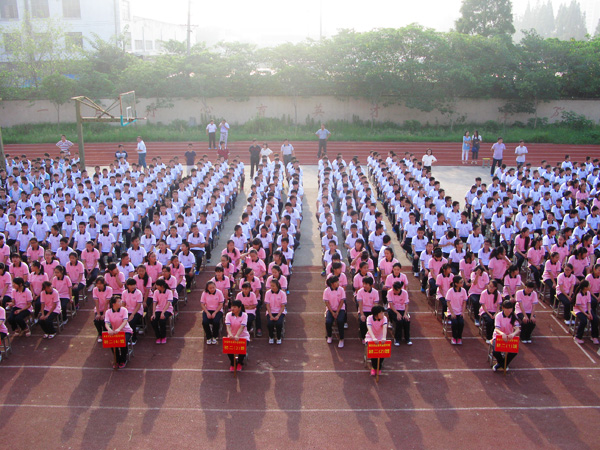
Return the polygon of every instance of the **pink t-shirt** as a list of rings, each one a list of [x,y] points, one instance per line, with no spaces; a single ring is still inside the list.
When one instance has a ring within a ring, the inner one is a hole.
[[[409,299],[408,292],[402,288],[400,294],[395,294],[393,289],[389,289],[387,296],[387,300],[393,304],[394,308],[398,311],[403,311],[406,309],[406,305],[409,303]]]
[[[4,290],[6,286],[6,291],[4,295],[9,297],[12,298],[13,289],[12,284],[12,278],[10,272],[6,272],[2,275],[0,275],[0,295]]]
[[[154,283],[162,274],[162,264],[156,260],[156,264],[152,265],[151,265],[147,263],[145,264],[147,273],[153,281]]]
[[[569,249],[568,245],[565,244],[564,246],[560,247],[559,248],[558,244],[554,244],[551,248],[551,253],[555,252],[559,253],[559,262],[561,266],[562,266],[565,260],[568,256],[570,252]]]
[[[173,313],[173,304],[172,306],[173,298],[173,294],[172,290],[168,289],[162,294],[157,288],[153,294],[153,301],[156,305],[155,311],[160,312],[166,312]]]
[[[260,279],[256,277],[255,277],[250,281],[246,280],[248,279],[241,278],[239,281],[239,289],[241,290],[243,284],[247,282],[249,282],[250,283],[252,292],[259,292],[262,288],[262,284]]]
[[[552,264],[551,260],[547,260],[544,266],[544,271],[542,277],[544,281],[552,279],[556,280],[556,279],[560,273],[561,269],[561,265],[560,261],[556,261],[558,262],[554,264]]]
[[[44,269],[44,271],[49,277],[54,273],[54,269],[60,264],[59,261],[54,259],[51,263],[48,263],[45,259],[41,264]]]
[[[225,319],[225,324],[231,327],[231,331],[234,336],[237,334],[240,327],[244,327],[243,331],[240,333],[239,338],[241,339],[250,340],[250,336],[247,329],[248,315],[246,312],[242,312],[238,317],[231,312],[227,312]]]
[[[52,283],[52,287],[58,291],[60,298],[70,298],[69,288],[71,288],[72,284],[71,280],[68,275],[65,275],[62,280],[58,279],[56,276],[52,278],[51,283]]]
[[[75,265],[73,265],[70,263],[65,267],[67,274],[73,283],[82,283],[85,281],[84,272],[84,266],[81,261],[77,261]]]
[[[216,266],[221,267],[224,269],[224,274],[226,277],[230,277],[234,275],[235,275],[236,269],[234,264],[232,263],[228,264],[227,268],[220,263]]]
[[[118,329],[125,321],[125,326],[120,330],[126,333],[134,333],[128,321],[128,311],[126,307],[122,307],[117,311],[115,311],[111,308],[108,309],[105,314],[105,323],[109,324],[113,330]]]
[[[143,301],[143,295],[141,291],[136,288],[133,293],[129,292],[127,289],[123,291],[122,295],[122,299],[124,303],[125,308],[129,311],[133,312],[138,304],[140,305],[139,310],[138,308],[137,314],[143,315],[144,308]]]
[[[201,296],[201,303],[206,305],[207,309],[210,311],[216,311],[221,309],[224,302],[224,297],[222,292],[217,288],[214,294],[209,293],[208,291],[204,291]]]
[[[28,265],[22,262],[21,261],[20,266],[17,267],[12,264],[9,267],[9,271],[13,278],[21,277],[22,278],[26,280],[28,279],[28,276],[30,272],[29,269]]]
[[[176,277],[171,274],[168,279],[164,277],[159,277],[159,280],[164,280],[169,288],[173,293],[173,298],[175,299],[179,299],[177,290],[176,289],[178,285],[178,283]]]
[[[144,283],[144,279],[140,277],[136,274],[133,278],[136,282],[137,289],[139,289],[143,296],[147,290],[148,294],[151,298],[152,293],[151,289],[153,281],[151,277],[148,274],[148,279],[146,283]]]
[[[172,276],[176,278],[178,283],[179,284],[185,287],[186,286],[185,269],[185,268],[181,263],[177,268],[172,265],[171,266],[171,272]]]
[[[287,297],[285,291],[281,290],[277,293],[275,293],[270,290],[268,290],[265,295],[265,301],[264,299],[265,304],[269,304],[271,309],[271,314],[275,315],[279,313],[284,310],[285,306],[287,303]]]
[[[287,278],[284,276],[280,276],[277,280],[279,281],[281,289],[283,290],[287,290],[288,283],[287,282]],[[270,287],[270,284],[273,279],[274,279],[272,275],[270,275],[267,279],[265,286]]]
[[[85,269],[90,270],[98,267],[98,262],[100,258],[100,254],[98,250],[94,248],[91,252],[86,249],[81,252],[81,259],[84,263]]]
[[[445,297],[452,311],[456,315],[462,315],[465,302],[467,301],[467,295],[466,291],[463,287],[457,292],[454,288],[450,288],[447,292]]]
[[[442,257],[440,261],[438,261],[434,258],[430,259],[429,263],[428,264],[428,268],[430,272],[429,274],[429,278],[432,278],[437,279],[437,277],[440,273],[441,267],[448,262],[446,258]]]
[[[257,303],[258,303],[257,298],[254,292],[250,292],[249,296],[243,296],[243,292],[239,292],[236,296],[236,300],[241,300],[245,308],[246,313],[255,315]]]
[[[106,281],[107,285],[111,287],[114,295],[121,295],[124,289],[125,277],[122,272],[118,271],[117,275],[115,277],[108,272],[105,273],[104,277]],[[117,279],[122,283],[120,288],[117,283]]]
[[[255,276],[261,278],[266,274],[266,268],[265,264],[262,260],[258,259],[257,261],[251,261],[253,260],[249,257],[245,257],[245,262],[247,266],[248,267],[253,269],[255,273]]]
[[[386,339],[388,319],[384,314],[383,319],[377,320],[374,319],[373,315],[370,315],[366,320],[367,327],[371,327],[372,332],[376,339],[376,341],[382,341]],[[367,333],[365,337],[365,341],[369,342],[373,342],[373,338],[371,337],[371,333]]]
[[[324,302],[328,302],[331,308],[335,311],[337,311],[341,303],[341,310],[345,310],[345,306],[344,302],[345,296],[345,291],[339,286],[335,291],[328,287],[323,291],[323,298]]]
[[[493,335],[493,339],[495,339],[499,336],[498,329],[502,332],[507,335],[513,333],[515,327],[519,327],[519,323],[516,319],[513,326],[511,323],[511,317],[505,317],[503,311],[501,311],[495,315],[495,327]]]
[[[6,319],[6,312],[4,308],[0,306],[0,332],[4,333],[9,334],[8,330],[5,323]]]
[[[478,278],[475,284],[476,273],[472,271],[470,276],[472,284],[468,294],[476,294],[474,295],[480,294],[484,291],[489,283],[489,277],[487,273],[483,272]]]
[[[390,261],[385,260],[387,259],[380,260],[378,265],[381,273],[381,279],[385,279],[390,273],[391,275],[392,269],[394,264],[398,263],[398,259],[394,258]]]
[[[516,277],[512,278],[507,275],[504,278],[504,282],[503,295],[506,296],[511,296],[511,297],[516,295],[517,291],[522,285],[522,279],[520,273]]]
[[[518,314],[522,313],[531,314],[532,312],[533,305],[538,303],[538,297],[537,293],[534,289],[531,294],[527,295],[524,290],[519,290],[516,294],[515,298],[517,303],[516,308],[516,313]]]
[[[575,314],[579,313],[579,312],[583,313],[587,313],[591,309],[590,305],[591,301],[591,296],[589,290],[584,296],[580,291],[576,296],[576,301],[573,310]]]
[[[34,250],[31,246],[27,248],[26,255],[28,257],[29,261],[41,261],[44,255],[45,249],[41,247],[39,247]]]
[[[231,287],[231,280],[228,276],[224,276],[223,280],[217,280],[216,277],[211,278],[211,280],[209,280],[214,282],[218,290],[219,290],[223,293],[228,292]]]
[[[565,294],[568,294],[575,285],[577,281],[576,277],[573,273],[568,277],[565,276],[564,272],[557,277],[557,286],[563,290]]]
[[[545,255],[545,249],[541,248],[537,250],[532,247],[528,250],[527,254],[530,264],[537,266],[539,266],[541,263]]]
[[[289,276],[289,268],[287,264],[282,264],[281,266],[280,264],[282,274],[285,276]],[[271,262],[268,267],[268,273],[271,274],[272,274],[272,268],[275,264],[275,262]]]
[[[476,262],[474,259],[471,263],[467,263],[463,257],[459,263],[459,270],[461,270],[465,275],[465,277],[468,277],[470,273],[472,273],[473,270],[476,266]]]
[[[41,274],[37,274],[32,273],[31,275],[30,273],[29,279],[30,285],[34,295],[38,296],[41,292],[42,290],[42,286],[43,282],[48,281],[49,281],[48,275],[47,273]]]
[[[495,297],[494,293],[489,293],[487,289],[481,293],[480,302],[481,306],[479,312],[480,315],[485,312],[483,305],[487,308],[488,313],[493,317],[497,311],[499,303],[501,305],[502,297],[500,293],[501,292],[497,292],[497,301],[495,301],[496,297]]]
[[[584,271],[589,264],[589,260],[586,258],[582,259],[578,259],[575,255],[573,255],[568,259],[568,263],[572,264],[573,268],[573,272],[576,277],[580,277],[584,275]]]
[[[441,274],[439,274],[436,281],[437,289],[437,298],[445,298],[444,292],[445,293],[447,293],[450,288],[451,285],[453,280],[453,276],[451,273],[449,277],[445,277]]]
[[[47,312],[51,310],[53,304],[57,306],[53,310],[54,313],[61,314],[62,310],[61,311],[61,306],[59,294],[57,290],[53,289],[51,294],[46,293],[46,291],[42,291],[40,298],[41,302],[44,306],[44,311]]]
[[[357,301],[362,301],[362,312],[370,312],[373,306],[379,303],[379,292],[373,288],[368,292],[362,287],[357,293]]]
[[[590,283],[590,292],[596,295],[600,293],[600,277],[596,278],[594,278],[593,273],[592,275],[591,273],[587,275],[585,279]]]
[[[503,259],[499,259],[495,258],[491,258],[488,267],[492,271],[492,278],[501,280],[504,276],[505,273],[508,267],[507,261]]]
[[[13,298],[16,309],[24,309],[27,305],[27,304],[32,302],[33,298],[31,291],[26,288],[21,292],[14,290],[13,293]],[[28,309],[31,311],[33,311],[31,304]]]
[[[394,273],[390,273],[385,279],[385,283],[384,285],[387,289],[392,288],[392,287],[395,282],[402,282],[404,283],[404,287],[405,289],[408,285],[408,280],[405,274],[401,272],[399,277],[394,277]],[[362,282],[361,285],[362,287]]]
[[[517,250],[522,253],[525,254],[527,249],[525,248],[526,238],[525,238],[520,235],[518,235],[515,239],[515,244],[514,246],[515,254]],[[531,239],[528,240],[531,242]]]
[[[97,287],[94,287],[92,293],[92,298],[99,303],[95,308],[95,312],[103,313],[108,309],[108,305],[109,301],[113,294],[113,290],[110,286],[106,286],[106,288],[104,291],[100,291]]]
[[[0,262],[5,263],[5,265],[10,255],[10,250],[9,246],[5,244],[3,247],[0,247]]]
[[[363,277],[360,272],[356,273],[356,274],[353,279],[353,286],[356,291],[357,291],[362,288],[363,284],[362,282],[363,278],[367,278],[368,277],[373,278],[373,275],[369,272]]]
[[[337,274],[339,281],[339,287],[343,289],[344,288],[348,285],[347,277],[346,276],[343,272],[338,275]],[[328,279],[333,276],[335,276],[331,273],[330,272],[327,276],[327,280]]]

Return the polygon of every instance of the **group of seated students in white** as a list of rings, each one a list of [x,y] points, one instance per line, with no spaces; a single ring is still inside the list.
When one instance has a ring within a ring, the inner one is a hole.
[[[390,152],[386,158],[374,152],[369,158],[369,166],[378,188],[378,193],[404,249],[412,257],[414,276],[421,276],[422,292],[428,291],[440,306],[443,315],[449,315],[452,329],[452,344],[461,345],[465,308],[469,307],[477,327],[482,321],[488,344],[496,337],[505,312],[500,306],[512,305],[517,318],[509,328],[519,330],[521,342],[530,344],[536,323],[535,312],[539,297],[546,299],[557,315],[562,311],[565,323],[573,327],[575,341],[581,345],[589,323],[591,341],[598,345],[598,297],[600,293],[600,265],[594,263],[600,254],[600,165],[597,159],[578,164],[571,163],[568,155],[554,167],[544,161],[538,169],[526,164],[519,170],[503,165],[497,169],[489,185],[478,178],[466,194],[464,209],[441,189],[438,181],[406,154],[404,159]]]
[[[217,344],[224,316],[227,338],[251,340],[251,335],[262,337],[262,310],[265,306],[269,344],[282,344],[294,253],[300,247],[300,226],[302,221],[303,173],[298,161],[293,157],[285,168],[277,154],[272,161],[264,157],[252,180],[246,206],[241,217],[221,254],[221,259],[215,268],[215,276],[207,282],[201,297],[202,321],[207,344]],[[229,355],[231,371],[241,370],[245,355],[238,355],[236,368],[233,355]],[[287,182],[287,192],[283,186]]]
[[[189,290],[206,254],[208,258],[224,218],[234,207],[239,187],[243,182],[244,166],[239,160],[211,162],[205,154],[187,177],[183,175],[183,167],[174,160],[165,165],[156,157],[148,168],[130,165],[123,159],[118,164],[102,170],[97,166],[92,176],[67,159],[29,161],[8,159],[9,176],[0,170],[0,333],[4,339],[9,333],[5,320],[11,327],[13,336],[31,336],[33,326],[39,323],[44,339],[52,339],[76,312],[90,290],[94,303],[94,322],[100,343],[102,331],[114,334],[124,330],[128,342],[135,343],[148,318],[155,332],[157,344],[166,344],[167,323],[178,310],[178,300]],[[127,348],[118,350],[116,365],[125,367]]]
[[[377,198],[371,188],[368,178],[356,157],[347,164],[340,153],[331,162],[326,155],[319,161],[319,190],[316,212],[321,239],[323,256],[323,273],[327,286],[322,296],[326,307],[325,317],[326,339],[330,345],[333,341],[334,326],[339,337],[338,347],[343,349],[347,319],[346,288],[350,284],[358,311],[359,334],[362,342],[381,342],[387,338],[388,319],[393,329],[394,345],[398,347],[403,339],[409,345],[413,345],[410,336],[410,316],[408,312],[409,299],[407,290],[408,280],[405,274],[401,273],[401,265],[395,257],[382,213],[377,210]],[[383,369],[383,360],[372,359],[371,376]],[[341,218],[339,228],[344,240],[343,246],[338,245],[336,212]],[[341,251],[342,246],[346,250],[349,273]],[[352,277],[350,282],[347,273]]]

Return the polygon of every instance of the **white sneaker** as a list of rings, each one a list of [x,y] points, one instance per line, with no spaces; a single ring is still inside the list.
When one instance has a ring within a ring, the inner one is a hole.
[[[419,276],[419,273],[418,272],[414,272],[414,276],[417,277]]]
[[[407,344],[408,346],[409,344],[409,346],[413,344],[412,341],[408,341]]]
[[[207,339],[206,342],[207,345],[211,345],[212,343],[212,339]]]
[[[475,326],[479,327],[480,325],[480,321],[476,320],[475,321]]]
[[[486,338],[486,344],[491,344],[492,341],[491,340],[487,340]]]
[[[277,339],[276,343],[279,345],[283,344],[282,343],[282,340],[281,339]]]
[[[269,338],[269,344],[274,344],[274,339],[273,338]]]
[[[98,336],[97,341],[98,343],[102,343],[103,341],[101,336]]]
[[[344,329],[348,329],[348,323],[344,323]]]
[[[332,337],[327,337],[327,343],[330,344],[332,343]]]
[[[400,342],[396,340],[394,340],[394,346],[399,346],[400,344]]]
[[[571,323],[571,321],[569,320],[564,320],[564,322],[566,325],[570,325]]]
[[[338,344],[338,348],[343,348],[344,346],[344,341],[342,340],[340,340]]]
[[[217,344],[217,340],[216,338],[212,338],[212,344],[215,345]]]

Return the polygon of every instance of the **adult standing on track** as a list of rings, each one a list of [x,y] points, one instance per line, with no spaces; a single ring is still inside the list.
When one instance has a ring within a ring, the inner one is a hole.
[[[209,138],[209,142],[208,147],[209,150],[218,148],[217,147],[216,142],[216,134],[217,126],[214,122],[214,120],[211,120],[209,124],[207,125],[206,130],[206,134]]]
[[[472,144],[470,135],[469,131],[466,131],[463,137],[462,148],[462,155],[461,159],[463,165],[467,163],[468,163],[469,153]]]
[[[524,165],[526,160],[526,156],[525,156],[528,152],[527,148],[524,144],[524,140],[521,139],[518,147],[515,148],[515,154],[517,155],[516,160],[517,164],[517,168],[518,170]]]
[[[477,165],[478,161],[478,155],[480,147],[480,145],[482,141],[482,137],[478,132],[478,130],[475,130],[473,135],[472,138],[472,144],[471,148],[472,154],[472,163],[473,165]]]
[[[496,166],[501,167],[503,158],[503,153],[506,148],[505,144],[503,142],[503,138],[499,137],[496,143],[492,145],[491,149],[493,152],[493,160],[490,173],[492,177]]]
[[[143,167],[145,168],[147,167],[146,160],[146,154],[147,152],[145,144],[141,136],[138,136],[137,139],[138,165]]]
[[[322,123],[320,129],[316,131],[316,135],[318,136],[319,140],[318,155],[316,156],[320,159],[322,155],[327,155],[327,142],[331,134],[331,132],[325,128],[325,124]]]
[[[65,153],[65,155],[70,157],[70,150],[71,148],[74,144],[70,141],[66,139],[66,135],[62,134],[64,135],[61,135],[61,140],[58,141],[56,145],[61,151]]]
[[[227,123],[225,119],[223,119],[220,124],[220,138],[221,146],[224,146],[224,148],[227,148],[228,136],[228,132],[230,128],[229,124]]]
[[[422,157],[423,168],[427,170],[429,172],[431,172],[431,169],[432,163],[437,161],[437,157],[433,156],[432,149],[430,148],[426,150],[426,154]]]
[[[189,175],[195,163],[195,159],[197,155],[193,148],[193,144],[189,142],[188,147],[188,148],[184,155],[186,160],[186,174]]]
[[[258,166],[260,162],[260,157],[261,147],[257,144],[256,139],[253,139],[252,144],[249,148],[250,158],[250,162],[251,178],[253,179],[254,172],[255,166],[258,171]]]
[[[290,144],[288,139],[285,139],[283,144],[281,147],[281,151],[283,156],[284,168],[287,168],[287,166],[291,161],[291,160],[294,155],[294,147]]]

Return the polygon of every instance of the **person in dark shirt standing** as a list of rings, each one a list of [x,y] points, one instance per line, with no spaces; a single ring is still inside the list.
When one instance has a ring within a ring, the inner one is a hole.
[[[260,155],[261,147],[257,144],[256,139],[253,139],[252,144],[249,148],[250,157],[251,175],[251,180],[253,177],[255,168],[255,166],[258,171],[258,166],[260,162]]]
[[[195,163],[196,152],[193,149],[193,144],[189,142],[188,147],[188,148],[184,156],[185,156],[187,169],[187,173],[185,174],[189,175]]]

